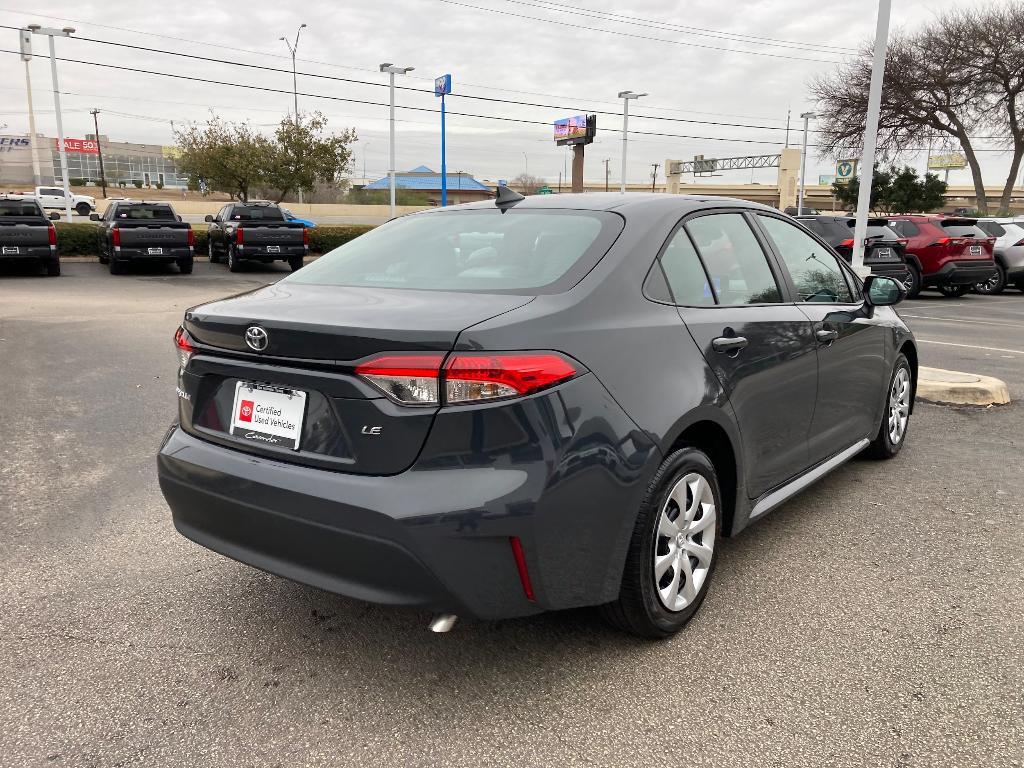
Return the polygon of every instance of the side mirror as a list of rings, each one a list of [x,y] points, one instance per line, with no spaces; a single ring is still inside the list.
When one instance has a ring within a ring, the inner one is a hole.
[[[55,211],[48,214],[48,219],[52,221],[60,221],[62,217],[60,213]]]
[[[89,217],[90,221],[101,221],[101,216],[97,213],[91,213]]]
[[[205,222],[209,223],[214,221],[214,217],[211,215],[207,215],[203,218]]]
[[[869,275],[864,282],[864,293],[865,303],[869,306],[891,306],[897,304],[906,298],[907,292],[905,286],[893,278],[877,275]]]

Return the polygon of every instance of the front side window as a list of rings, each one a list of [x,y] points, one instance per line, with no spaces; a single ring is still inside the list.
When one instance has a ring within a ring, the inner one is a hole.
[[[707,269],[708,277],[716,292],[720,304],[731,305],[778,303],[782,301],[781,293],[762,248],[743,215],[739,213],[721,213],[699,216],[692,219],[685,225]]]
[[[675,303],[686,306],[715,305],[715,295],[704,269],[688,235],[684,229],[679,229],[673,237],[661,257],[661,263]],[[717,290],[721,291],[721,286],[717,285]]]
[[[788,222],[774,217],[758,214],[758,218],[773,241],[795,285],[798,300],[806,302],[851,303],[853,298],[845,276],[835,256],[823,245],[819,243],[802,230]]]
[[[397,219],[344,244],[289,277],[288,281],[309,284],[456,291],[502,292],[556,292],[575,283],[603,256],[623,227],[622,219],[612,212],[556,210],[552,211],[509,210],[502,214],[497,208],[422,214]]]

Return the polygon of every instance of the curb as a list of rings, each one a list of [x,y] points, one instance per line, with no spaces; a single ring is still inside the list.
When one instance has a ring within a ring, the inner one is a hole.
[[[997,378],[962,372],[933,368],[919,367],[916,398],[926,402],[945,404],[985,406],[1009,404],[1011,399],[1005,382]]]

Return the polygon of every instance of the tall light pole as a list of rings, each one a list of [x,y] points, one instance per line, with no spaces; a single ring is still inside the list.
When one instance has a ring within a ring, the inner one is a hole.
[[[367,152],[369,147],[372,142],[368,141],[363,145],[363,168],[362,179],[365,186],[366,180],[366,166]]]
[[[40,34],[48,37],[52,84],[54,99],[56,124],[58,135],[58,149],[63,180],[66,220],[72,223],[72,211],[68,172],[67,158],[65,146],[60,102],[59,85],[57,71],[54,40],[54,36],[68,37],[75,32],[74,28],[67,27],[60,29],[43,27],[37,24],[28,25],[29,30],[34,34]]]
[[[861,174],[856,215],[852,259],[852,265],[857,274],[864,277],[871,273],[864,267],[863,258],[871,192],[873,184],[873,171],[876,148],[882,86],[884,75],[889,23],[891,7],[891,0],[879,0],[873,62],[869,93],[863,149],[860,164]]]
[[[804,122],[801,161],[797,214],[803,215],[805,187],[805,182],[806,160],[808,141],[809,120],[815,118],[816,114],[812,112],[805,112],[800,115]]]
[[[526,152],[522,152],[524,159],[524,175],[528,177],[528,156]]]
[[[21,52],[21,58],[25,66],[26,89],[27,93],[29,130],[29,140],[33,172],[34,186],[38,186],[42,184],[36,135],[36,131],[33,105],[31,80],[29,63],[32,57],[31,45],[32,33],[29,29],[19,29],[19,40]]]
[[[285,42],[291,55],[293,72],[293,99],[294,103],[293,122],[295,126],[298,126],[297,87],[296,56],[301,32],[307,25],[304,23],[298,27],[293,45],[287,38],[281,36],[280,40]],[[301,205],[303,201],[303,194],[301,186],[298,189],[298,201]]]
[[[396,214],[395,145],[395,74],[406,74],[414,69],[413,67],[401,67],[388,63],[382,63],[379,67],[381,72],[389,73],[390,89],[390,132],[389,177],[390,199],[390,218],[394,219]]]
[[[631,99],[636,99],[648,95],[647,93],[637,93],[627,90],[619,93],[618,97],[623,99],[623,117],[622,140],[622,151],[620,193],[624,194],[626,190],[627,152],[628,128],[628,104]]]

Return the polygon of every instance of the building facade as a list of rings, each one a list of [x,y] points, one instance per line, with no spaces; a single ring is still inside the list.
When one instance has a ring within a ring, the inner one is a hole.
[[[100,151],[108,187],[140,188],[183,188],[187,186],[187,178],[180,174],[175,163],[175,147],[112,141],[102,134],[98,143],[91,133],[83,138],[65,138],[69,183],[75,186],[100,184]],[[27,135],[0,136],[0,189],[22,189],[35,186],[30,139]],[[39,185],[58,185],[63,182],[57,139],[40,135],[35,138],[40,167]]]

